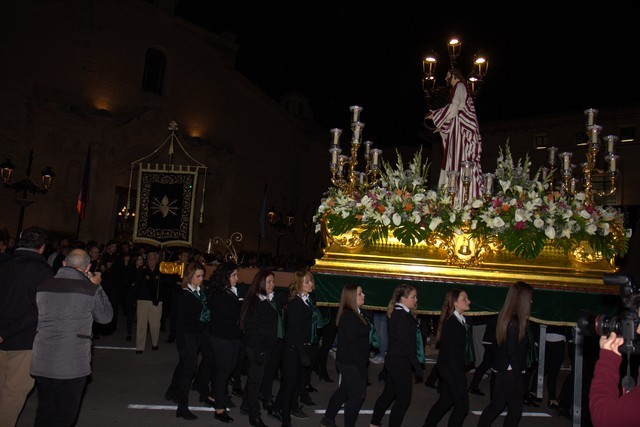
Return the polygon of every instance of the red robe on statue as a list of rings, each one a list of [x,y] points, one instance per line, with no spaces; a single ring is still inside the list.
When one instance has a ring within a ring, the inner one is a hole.
[[[443,154],[439,186],[447,185],[447,171],[461,171],[461,163],[466,160],[471,160],[474,164],[469,191],[469,202],[477,198],[481,198],[483,183],[480,159],[481,153],[481,138],[474,104],[472,99],[469,95],[466,86],[463,82],[457,82],[451,90],[451,95],[449,104],[441,109],[431,111],[431,117],[442,138]],[[458,193],[456,197],[456,206],[461,207],[463,203],[464,189],[460,180],[458,184]]]

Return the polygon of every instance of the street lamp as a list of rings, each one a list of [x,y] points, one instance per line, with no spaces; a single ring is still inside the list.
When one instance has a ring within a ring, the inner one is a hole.
[[[285,215],[282,212],[278,213],[276,211],[273,207],[267,212],[267,219],[270,225],[276,228],[277,243],[276,254],[276,258],[280,257],[279,256],[281,238],[285,235],[284,230],[291,228],[293,226],[295,218],[292,211]]]
[[[33,155],[33,149],[31,149],[29,155],[27,168],[25,172],[25,178],[14,183],[10,183],[15,167],[15,166],[8,157],[4,163],[0,164],[0,174],[5,188],[14,190],[18,193],[22,193],[20,198],[15,200],[20,207],[20,212],[16,238],[18,238],[22,230],[25,208],[35,202],[27,198],[27,194],[30,193],[33,195],[40,193],[45,194],[51,187],[55,174],[49,165],[41,173],[42,185],[40,186],[31,181],[30,177],[32,169]]]

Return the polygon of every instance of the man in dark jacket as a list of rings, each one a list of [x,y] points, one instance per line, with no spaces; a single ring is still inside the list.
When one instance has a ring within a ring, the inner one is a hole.
[[[0,264],[0,427],[14,426],[25,402],[27,396],[35,382],[29,373],[32,356],[32,349],[38,318],[36,302],[36,289],[41,282],[53,276],[52,270],[43,255],[47,238],[45,230],[37,227],[26,228],[21,234],[18,247],[11,258]]]
[[[93,321],[103,324],[109,323],[113,316],[113,308],[100,284],[101,278],[100,272],[90,273],[90,256],[83,249],[73,249],[65,259],[63,265],[53,278],[48,279],[39,285],[36,297],[39,312],[37,332],[33,346],[33,356],[30,374],[36,379],[38,392],[38,406],[36,414],[35,426],[73,425],[79,409],[83,390],[87,379],[91,372],[91,333]]]

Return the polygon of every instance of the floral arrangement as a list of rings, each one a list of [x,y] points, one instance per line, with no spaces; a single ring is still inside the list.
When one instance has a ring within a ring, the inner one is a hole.
[[[321,202],[314,217],[316,232],[320,232],[320,223],[323,219],[332,235],[339,235],[358,227],[361,238],[366,245],[388,238],[390,232],[404,245],[411,246],[435,236],[445,239],[468,232],[473,238],[488,239],[518,256],[528,259],[535,258],[548,245],[568,251],[585,244],[605,258],[610,259],[626,253],[631,230],[624,230],[623,214],[615,208],[584,204],[586,194],[580,193],[571,196],[549,191],[548,177],[541,177],[540,170],[531,177],[529,156],[514,162],[507,143],[506,149],[500,149],[495,176],[498,191],[489,199],[477,199],[460,208],[455,207],[444,186],[436,190],[427,188],[428,161],[422,159],[422,148],[417,153],[405,169],[400,153],[395,167],[383,161],[378,185],[369,188],[359,187],[352,195],[334,187],[330,188]]]

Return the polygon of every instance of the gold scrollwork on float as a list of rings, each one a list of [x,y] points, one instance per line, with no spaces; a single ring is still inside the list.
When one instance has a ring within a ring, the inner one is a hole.
[[[572,262],[582,264],[586,264],[607,263],[614,267],[615,267],[615,259],[607,259],[603,256],[601,252],[594,250],[592,246],[587,242],[582,242],[567,253],[568,257]]]
[[[446,261],[448,265],[464,268],[474,268],[482,265],[484,257],[494,249],[492,244],[482,239],[475,238],[467,233],[457,234],[451,237],[444,237],[434,232],[428,239],[428,243],[446,252]]]

